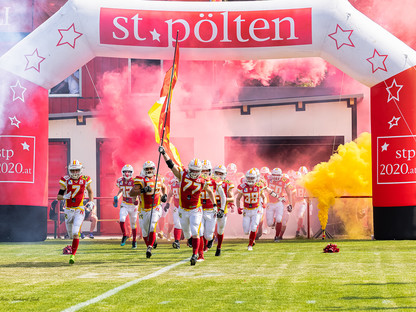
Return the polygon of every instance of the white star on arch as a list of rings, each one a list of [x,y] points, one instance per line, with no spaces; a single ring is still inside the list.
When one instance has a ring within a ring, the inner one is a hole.
[[[387,144],[386,142],[381,146],[382,150],[380,151],[387,151],[387,149],[389,145],[390,144]]]
[[[14,86],[10,86],[10,87],[13,92],[13,101],[19,99],[23,102],[25,102],[24,99],[24,93],[27,89],[22,86],[21,85],[19,80],[18,79],[16,83]]]
[[[379,69],[387,72],[387,69],[384,62],[388,56],[389,55],[380,55],[376,49],[374,49],[373,56],[369,58],[365,59],[372,64],[372,73],[376,72]]]
[[[337,49],[339,49],[344,45],[348,46],[355,47],[350,37],[351,37],[353,30],[343,30],[337,23],[336,30],[334,33],[327,35],[331,38],[336,42]]]
[[[160,42],[160,34],[158,33],[157,32],[155,28],[152,32],[151,30],[150,32],[152,36],[153,41],[156,40],[159,42]]]
[[[397,117],[393,116],[392,120],[388,122],[389,126],[389,130],[390,129],[394,126],[398,126],[398,122],[401,118],[402,117]]]
[[[399,101],[399,91],[402,89],[403,85],[397,85],[397,84],[394,78],[391,86],[386,88],[387,91],[389,95],[388,98],[387,102],[388,102],[393,99]],[[393,90],[390,89],[394,88],[393,89]],[[395,93],[395,95],[392,94]]]
[[[11,125],[16,126],[18,128],[19,128],[19,124],[22,123],[18,120],[17,120],[16,116],[12,117],[9,117],[10,121],[11,121]]]
[[[30,69],[32,68],[39,72],[40,72],[40,63],[42,63],[45,59],[44,57],[40,56],[37,49],[35,49],[33,53],[28,55],[24,55],[27,61],[26,68],[25,66],[25,71]]]
[[[65,29],[58,29],[59,34],[60,32],[61,37],[57,45],[57,46],[61,46],[62,45],[67,44],[73,48],[74,50],[75,48],[75,44],[77,39],[83,35],[82,33],[76,31],[75,29],[74,22],[69,28]]]
[[[29,146],[26,142],[26,140],[23,144],[22,142],[21,144],[23,148],[23,150],[25,150],[29,151],[30,144]]]

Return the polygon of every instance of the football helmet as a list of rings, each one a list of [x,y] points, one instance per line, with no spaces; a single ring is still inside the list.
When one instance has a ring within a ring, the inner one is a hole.
[[[274,168],[271,173],[272,176],[272,180],[276,181],[280,181],[282,177],[283,174],[281,169],[279,168]]]
[[[156,167],[154,163],[151,161],[146,161],[143,165],[143,169],[144,175],[150,178],[154,176],[155,174]]]
[[[75,180],[80,178],[82,172],[83,166],[78,160],[73,160],[68,166],[68,172],[70,177]]]
[[[302,175],[299,171],[296,171],[293,177],[296,181],[297,180],[301,179]]]
[[[190,178],[192,179],[196,179],[201,175],[202,167],[202,163],[199,159],[195,158],[191,160],[188,166],[189,173],[188,173]]]
[[[308,170],[306,166],[301,166],[298,171],[303,175],[306,175],[308,172]]]
[[[212,166],[210,161],[208,160],[202,160],[202,174],[204,174],[208,176],[211,176],[212,170]]]
[[[124,165],[121,171],[123,178],[128,179],[132,178],[134,171],[132,165],[128,164],[127,164],[125,165]]]
[[[267,167],[262,167],[260,170],[260,174],[263,176],[265,176],[269,174],[270,174],[270,169]]]
[[[165,176],[168,181],[170,181],[175,178],[175,177],[172,171],[168,171]]]
[[[218,165],[214,168],[213,172],[214,176],[216,176],[222,179],[223,181],[226,177],[227,173],[226,167],[223,165]]]
[[[290,180],[290,178],[288,174],[284,173],[283,172],[282,177],[284,177],[288,180]]]
[[[258,177],[256,170],[256,168],[252,168],[246,172],[245,179],[246,177],[246,182],[249,186],[253,186],[256,182]]]
[[[237,166],[233,163],[231,163],[227,165],[227,171],[230,176],[234,176],[232,175],[236,174],[237,170]]]

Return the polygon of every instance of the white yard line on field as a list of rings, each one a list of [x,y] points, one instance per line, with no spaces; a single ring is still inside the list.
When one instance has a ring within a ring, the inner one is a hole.
[[[156,277],[185,262],[189,261],[190,258],[188,258],[178,262],[165,267],[155,272],[143,277],[133,280],[115,288],[87,301],[83,302],[68,308],[61,312],[71,312],[76,311],[90,305],[101,301],[125,289],[142,281],[150,279]]]

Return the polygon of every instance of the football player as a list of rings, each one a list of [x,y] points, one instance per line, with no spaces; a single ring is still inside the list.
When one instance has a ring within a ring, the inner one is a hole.
[[[271,178],[268,187],[277,197],[272,196],[268,205],[266,212],[266,216],[267,222],[269,227],[275,227],[276,232],[275,237],[275,243],[282,239],[284,231],[281,234],[282,228],[282,224],[284,209],[284,205],[286,201],[285,195],[286,193],[288,201],[288,205],[286,208],[289,213],[292,211],[292,194],[293,188],[288,178],[284,176],[280,168],[274,168],[271,173]]]
[[[214,193],[220,197],[220,209],[218,212],[214,210],[214,203],[217,203],[217,201],[213,202],[210,199],[208,194],[206,190],[202,191],[200,196],[202,201],[203,215],[200,229],[199,233],[200,237],[200,241],[198,253],[198,257],[197,261],[204,261],[204,251],[206,251],[212,247],[217,219],[217,213],[222,218],[224,214],[225,209],[226,197],[223,188],[219,186],[221,186],[223,180],[216,178],[212,178],[212,166],[210,160],[202,160],[202,169],[201,173],[203,178],[205,179],[212,189]]]
[[[83,165],[77,160],[73,160],[68,166],[68,174],[59,180],[60,188],[57,197],[58,200],[66,200],[65,217],[65,224],[69,238],[72,238],[72,252],[70,256],[69,263],[72,264],[75,262],[75,256],[79,243],[79,234],[85,215],[85,209],[92,211],[95,205],[93,201],[93,192],[91,186],[92,181],[90,177],[86,175],[82,175]],[[85,190],[87,190],[88,196],[88,201],[84,207],[83,203]]]
[[[171,181],[170,190],[167,198],[167,202],[164,209],[168,210],[170,206],[170,202],[173,202],[173,210],[172,215],[173,213],[174,233],[174,242],[172,243],[172,247],[176,249],[180,249],[180,242],[182,234],[182,228],[180,223],[179,212],[179,188],[180,186],[179,181],[175,176]]]
[[[113,201],[113,206],[117,209],[120,197],[122,197],[122,201],[120,205],[119,218],[122,235],[121,246],[124,246],[128,238],[125,223],[127,215],[129,216],[130,226],[132,230],[132,247],[133,249],[137,248],[137,225],[138,207],[138,203],[135,197],[130,196],[130,192],[133,188],[134,184],[133,176],[134,172],[132,165],[127,164],[123,166],[121,171],[122,175],[116,182],[116,184],[119,190]]]
[[[258,175],[255,168],[248,170],[245,176],[245,181],[237,187],[238,193],[236,200],[236,204],[237,208],[239,214],[243,214],[243,230],[246,235],[249,235],[249,240],[248,251],[252,251],[255,241],[256,233],[263,211],[261,204],[262,201],[265,202],[265,197],[263,193],[263,187],[257,181]],[[240,207],[241,203],[240,201],[243,197],[244,209]]]
[[[179,214],[181,226],[185,237],[188,241],[192,237],[192,243],[193,253],[190,259],[190,264],[195,265],[197,261],[200,238],[199,237],[199,227],[201,223],[203,213],[202,210],[200,194],[201,194],[202,190],[206,190],[211,201],[214,202],[213,206],[213,210],[216,210],[215,196],[211,188],[203,177],[201,177],[202,166],[202,162],[196,158],[190,161],[187,169],[182,168],[174,164],[161,145],[159,147],[159,151],[163,156],[167,165],[172,171],[179,181],[180,185],[179,190],[179,199],[180,203]]]
[[[163,177],[158,177],[157,182],[155,177],[156,171],[155,164],[151,161],[146,161],[143,165],[143,176],[136,176],[134,179],[134,184],[133,188],[130,192],[130,196],[134,197],[140,195],[141,197],[140,204],[139,222],[142,232],[143,238],[147,246],[146,253],[146,257],[149,258],[152,256],[152,251],[156,238],[156,226],[158,221],[162,214],[162,208],[159,202],[166,202],[167,199],[166,188]]]
[[[300,183],[301,178],[309,172],[305,166],[301,166],[297,172],[295,173],[295,177],[294,181],[295,185],[295,204],[294,208],[295,208],[298,220],[297,219],[297,224],[296,237],[300,237],[300,230],[304,235],[308,234],[303,226],[303,221],[305,212],[307,208],[307,195],[306,190]],[[310,207],[311,209],[311,204]]]
[[[219,165],[214,168],[213,174],[215,178],[219,178],[222,182],[221,187],[226,195],[226,203],[225,208],[223,213],[219,212],[217,215],[217,237],[218,241],[215,256],[220,256],[226,223],[227,222],[228,208],[234,205],[234,197],[233,193],[234,185],[231,181],[226,179],[227,173],[225,165]],[[217,205],[221,206],[222,202],[221,196],[216,195]]]

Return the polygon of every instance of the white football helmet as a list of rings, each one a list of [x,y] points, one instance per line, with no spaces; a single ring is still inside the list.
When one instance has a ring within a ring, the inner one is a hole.
[[[290,178],[288,174],[284,173],[283,172],[282,177],[284,177],[288,180],[290,180]]]
[[[245,179],[246,177],[246,182],[249,186],[253,186],[256,183],[258,176],[255,168],[252,168],[246,172]]]
[[[190,178],[192,179],[196,179],[201,175],[202,167],[202,163],[199,159],[195,158],[191,160],[188,166],[189,173],[188,173]]]
[[[232,176],[237,173],[237,166],[233,163],[231,163],[227,165],[227,171],[230,176]]]
[[[170,181],[174,179],[175,177],[172,171],[168,171],[165,175],[167,181]]]
[[[155,174],[156,167],[154,163],[151,161],[146,161],[143,165],[143,171],[145,175],[146,176],[150,178],[154,176]]]
[[[213,172],[214,176],[216,176],[222,179],[223,181],[226,177],[227,173],[226,167],[223,165],[218,165],[214,168]]]
[[[302,166],[299,168],[299,172],[303,175],[306,175],[308,172],[308,170],[306,166]]]
[[[283,174],[281,169],[279,168],[274,168],[271,173],[272,176],[272,180],[276,181],[280,181],[282,177]]]
[[[208,176],[211,176],[212,170],[212,166],[210,161],[208,160],[202,160],[202,174],[204,174]]]
[[[301,179],[302,175],[299,171],[296,171],[293,177],[296,181],[297,180]]]
[[[132,178],[134,171],[132,165],[128,164],[127,164],[125,165],[124,165],[121,171],[123,178],[128,179]]]
[[[83,166],[80,161],[76,160],[73,160],[68,166],[68,172],[70,177],[75,180],[80,178],[79,177],[81,176],[82,172]]]
[[[260,174],[263,176],[265,176],[269,174],[270,174],[270,169],[267,167],[262,167],[260,170]]]

